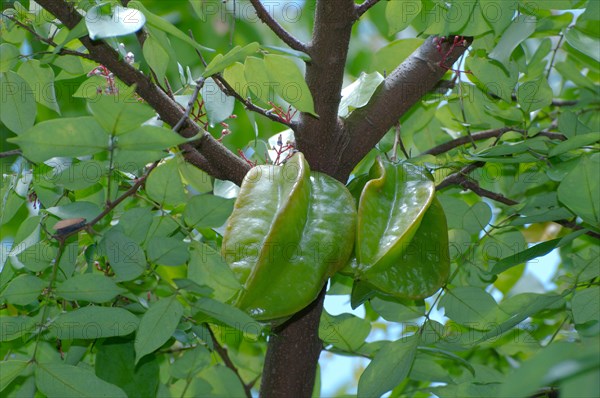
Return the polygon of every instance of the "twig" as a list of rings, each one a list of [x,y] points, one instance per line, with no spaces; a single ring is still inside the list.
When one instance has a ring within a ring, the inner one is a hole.
[[[300,41],[283,28],[268,12],[260,1],[261,0],[250,0],[250,2],[253,6],[258,16],[261,20],[265,24],[284,42],[291,48],[300,51],[307,53],[308,49],[306,45]]]
[[[496,138],[500,138],[506,133],[512,131],[521,133],[525,135],[527,131],[513,127],[504,127],[498,129],[488,130],[472,134],[471,137],[467,136],[463,136],[439,145],[420,154],[423,155],[438,155],[446,152],[471,142],[471,139],[478,141],[496,137]],[[541,136],[562,141],[567,140],[564,135],[557,133],[553,133],[546,131],[542,131],[535,136]]]
[[[357,19],[359,18],[365,13],[372,7],[377,4],[380,0],[366,0],[361,4],[356,6],[356,9]]]
[[[4,158],[7,157],[20,155],[22,154],[21,150],[17,149],[13,149],[15,150],[10,150],[5,152],[1,152],[0,154],[0,158]]]
[[[172,129],[176,132],[178,132],[185,122],[189,117],[191,112],[203,86],[204,86],[205,78],[200,78],[196,83],[195,89],[192,95],[189,100],[184,114]]]
[[[221,74],[216,74],[212,76],[213,80],[219,84],[222,91],[228,96],[232,96],[242,103],[248,110],[258,113],[274,121],[285,125],[295,130],[296,125],[293,121],[288,123],[280,118],[279,116],[273,113],[268,110],[258,106],[253,103],[249,98],[245,98],[235,91],[233,87],[225,80]]]
[[[558,51],[561,45],[564,38],[565,37],[563,33],[561,31],[560,35],[559,40],[555,48],[554,48],[546,76],[547,79],[551,78],[550,77],[551,72],[554,65],[555,59]]]
[[[20,27],[24,29],[33,35],[36,39],[53,47],[58,47],[59,45],[51,39],[42,36],[30,27],[12,16],[2,13],[0,14],[10,20]],[[63,55],[70,55],[77,56],[83,58],[92,60],[91,55],[67,49],[63,47],[58,52],[58,54]]]
[[[135,183],[129,189],[116,199],[110,202],[98,216],[91,221],[77,228],[59,236],[53,236],[61,241],[65,241],[69,237],[85,229],[89,230],[93,226],[99,222],[117,206],[127,198],[135,194],[140,187],[144,184],[150,173],[158,164],[160,162],[156,161],[152,165],[148,167],[144,175],[135,180]]]
[[[469,174],[476,169],[484,166],[485,162],[475,162],[465,167],[458,172],[450,176],[437,185],[435,189],[439,191],[449,186],[456,185],[460,186],[466,190],[470,190],[481,197],[485,197],[512,207],[520,203],[512,199],[508,198],[501,194],[490,191],[479,186],[476,182],[469,178]],[[579,230],[586,229],[572,221],[563,219],[561,220],[553,220],[551,221],[562,226],[576,231]],[[593,231],[587,230],[585,234],[600,240],[600,234]]]
[[[239,371],[235,365],[231,360],[226,349],[220,344],[211,328],[208,325],[207,328],[210,334],[215,350],[223,360],[226,366],[234,372],[242,384],[247,398],[252,398],[251,387],[245,383],[240,374]]]

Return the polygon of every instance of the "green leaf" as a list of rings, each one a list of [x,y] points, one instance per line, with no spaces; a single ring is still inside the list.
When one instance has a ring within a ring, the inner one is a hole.
[[[40,391],[49,398],[98,398],[102,397],[111,398],[128,398],[123,390],[98,378],[91,372],[79,367],[53,362],[47,363],[38,363],[35,372],[35,382]]]
[[[195,396],[204,396],[209,395],[217,397],[242,397],[246,396],[243,386],[238,376],[230,369],[222,365],[216,365],[205,368],[198,376],[199,376],[201,380],[206,380],[209,384],[211,388],[210,394],[205,393],[201,393]]]
[[[555,147],[551,149],[548,155],[551,157],[561,155],[572,150],[578,149],[584,146],[591,145],[596,143],[600,141],[600,132],[594,132],[590,133],[577,135],[559,143]]]
[[[205,172],[187,162],[182,156],[177,156],[176,158],[180,174],[184,182],[190,185],[192,189],[187,189],[191,191],[194,190],[199,193],[205,193],[209,192],[213,190],[212,177]]]
[[[130,151],[145,151],[164,150],[198,138],[198,135],[188,139],[179,135],[172,130],[167,128],[145,125],[137,128],[124,134],[119,136],[116,143],[116,147],[121,150]]]
[[[284,100],[293,106],[298,110],[316,116],[312,95],[305,81],[303,76],[295,62],[285,56],[267,54],[264,58],[265,65],[272,84],[274,84],[275,92]]]
[[[11,44],[7,43],[2,43],[0,46],[0,73],[4,73],[10,71],[18,62],[20,54],[19,49],[15,46]]]
[[[69,167],[64,169],[54,176],[54,181],[57,185],[61,185],[70,190],[82,190],[92,186],[100,182],[104,176],[108,174],[108,162],[101,162],[94,160],[87,160],[89,161],[73,162]]]
[[[0,108],[3,110],[0,113],[0,121],[5,124],[7,128],[17,134],[21,134],[34,125],[37,111],[34,95],[30,86],[23,78],[16,73],[10,70],[5,73],[0,73],[0,86],[2,89],[2,94],[0,97]]]
[[[126,393],[128,397],[156,397],[159,383],[159,364],[155,357],[148,356],[141,360],[137,367],[135,364],[135,354],[133,341],[119,338],[111,338],[104,341],[98,348],[95,360],[95,372],[98,377],[103,380],[119,387]]]
[[[188,278],[201,286],[204,285],[214,289],[214,298],[220,301],[225,301],[231,298],[241,287],[241,286],[230,268],[218,252],[206,244],[197,243],[192,245],[191,258],[188,267]]]
[[[141,247],[135,242],[116,229],[111,229],[105,233],[100,245],[100,251],[107,257],[111,267],[116,276],[116,281],[127,281],[135,279],[144,273],[147,267],[145,255]]]
[[[506,33],[501,36],[500,40],[489,56],[491,58],[497,60],[500,64],[504,65],[509,63],[510,56],[520,43],[527,39],[535,30],[536,25],[534,17],[520,14],[506,30]],[[501,12],[505,12],[504,8]]]
[[[238,92],[246,97],[250,97],[253,102],[261,104],[264,106],[271,106],[268,102],[274,102],[276,92],[274,87],[276,83],[272,82],[266,68],[265,61],[262,59],[254,57],[247,57],[244,64],[244,79],[242,82],[239,73],[239,67],[236,67],[236,64],[226,70],[226,75],[236,75],[240,85]]]
[[[482,335],[477,341],[471,342],[477,344],[487,340],[496,338],[504,333],[508,331],[528,318],[533,316],[542,311],[548,309],[561,308],[564,304],[564,298],[560,295],[551,293],[545,294],[523,293],[508,298],[501,303],[500,309],[507,314],[510,314],[509,318],[498,324],[494,324],[490,330]]]
[[[170,61],[167,50],[163,48],[159,41],[152,35],[148,35],[143,46],[143,52],[144,58],[148,64],[149,67],[156,73],[157,77],[160,81],[163,81]]]
[[[50,267],[57,254],[57,247],[46,241],[41,241],[25,249],[17,255],[18,260],[29,270],[33,272],[40,272],[49,267]]]
[[[262,328],[258,322],[244,312],[237,308],[219,301],[208,298],[200,298],[193,306],[195,312],[199,312],[236,329],[244,331],[255,331],[258,335]]]
[[[446,316],[458,323],[479,330],[487,330],[495,326],[501,312],[495,300],[491,295],[482,289],[474,287],[458,287],[447,291],[440,301],[438,306],[444,308]]]
[[[493,267],[490,273],[495,274],[501,273],[512,267],[542,256],[546,255],[556,248],[563,246],[570,242],[578,236],[582,235],[583,231],[577,231],[564,237],[551,240],[540,243],[523,251],[516,253],[511,256],[505,257],[498,261]]]
[[[208,194],[194,196],[187,204],[184,212],[184,216],[186,224],[195,228],[216,228],[222,226],[230,215],[233,209],[234,201],[230,199],[226,199]]]
[[[385,298],[375,297],[369,301],[374,311],[387,321],[400,323],[419,318],[425,316],[425,308],[423,304],[419,304],[408,302],[403,302],[403,303],[391,301]]]
[[[573,318],[576,325],[582,325],[589,322],[597,323],[600,322],[600,287],[596,286],[591,286],[583,290],[577,291],[572,298],[571,305],[573,314]]]
[[[56,96],[54,84],[54,71],[49,67],[40,65],[40,61],[31,59],[21,65],[18,72],[21,77],[27,82],[32,89],[36,101],[48,108],[60,114],[60,111]]]
[[[140,1],[132,1],[128,3],[129,7],[139,10],[145,15],[148,25],[165,32],[201,51],[215,51],[211,49],[203,46],[194,41],[190,37],[179,30],[165,19],[152,13],[146,9]]]
[[[138,328],[135,340],[136,364],[139,363],[142,357],[153,352],[169,340],[175,331],[182,315],[184,309],[181,303],[177,299],[177,295],[170,296],[172,297],[162,299],[154,303],[146,312],[142,318]]]
[[[354,315],[346,313],[336,316],[331,315],[323,311],[320,322],[319,331],[319,336],[326,346],[330,344],[339,349],[351,353],[356,352],[364,343],[371,330],[371,326],[369,322]]]
[[[103,275],[97,274],[86,273],[77,275],[58,284],[56,288],[55,293],[60,297],[67,300],[79,300],[97,303],[102,303],[110,301],[120,294],[123,294],[126,290],[116,285],[113,280]]]
[[[282,47],[270,45],[265,45],[261,45],[261,50],[266,53],[270,53],[275,54],[291,56],[298,58],[306,62],[310,62],[311,60],[310,56],[303,52],[291,49],[287,47]]]
[[[78,201],[59,206],[47,208],[47,212],[61,219],[66,219],[83,218],[87,221],[91,221],[101,213],[102,209],[95,203],[84,201]]]
[[[380,349],[371,362],[364,371],[360,378],[358,385],[358,397],[378,397],[391,390],[403,381],[408,375],[412,366],[416,354],[419,337],[415,335],[407,337],[404,337],[396,341],[387,344]]]
[[[148,260],[155,264],[170,266],[175,266],[183,264],[187,262],[189,258],[188,245],[180,239],[176,238],[153,237],[147,245]]]
[[[529,113],[530,112],[544,108],[552,103],[553,93],[545,76],[541,76],[535,80],[528,80],[519,84],[517,91],[517,99],[519,104],[524,111]]]
[[[76,157],[94,154],[108,149],[108,135],[97,123],[93,117],[79,117],[75,118],[64,118],[45,121],[37,124],[25,132],[16,137],[7,140],[20,146],[25,157],[34,162],[43,162],[53,157]]]
[[[342,98],[339,106],[338,115],[345,118],[354,110],[362,107],[366,105],[378,87],[384,80],[383,76],[377,72],[366,74],[363,72],[357,80],[342,90]]]
[[[600,227],[600,154],[596,153],[592,155],[583,157],[576,167],[563,179],[558,188],[558,199],[572,211],[585,221],[596,227]]]
[[[210,126],[214,126],[217,124],[222,122],[227,119],[233,114],[235,102],[235,98],[227,95],[223,92],[212,78],[207,78],[200,92],[205,108]]]
[[[191,350],[186,351],[183,355],[174,361],[170,369],[170,372],[173,377],[181,379],[189,379],[193,377],[206,367],[211,364],[211,354],[206,348],[201,345],[198,345]]]
[[[88,107],[98,123],[108,132],[114,135],[119,135],[130,131],[139,127],[143,123],[154,117],[155,111],[147,105],[138,101],[135,97],[133,89],[129,92],[121,93],[117,96],[101,96],[94,100],[88,102]],[[145,140],[140,140],[139,144],[145,144]]]
[[[369,72],[373,72],[377,71],[381,74],[388,74],[392,71],[414,52],[424,41],[424,39],[418,38],[409,38],[405,39],[400,39],[392,42],[383,47],[376,52],[373,57],[373,60],[368,70]]]
[[[139,321],[137,317],[125,309],[113,307],[88,306],[60,314],[49,327],[52,334],[59,338],[64,340],[85,339],[95,339],[116,336],[124,336],[132,333],[137,329]]]
[[[498,395],[504,397],[524,398],[532,395],[542,387],[566,381],[589,370],[596,372],[600,364],[600,350],[596,339],[583,343],[556,342],[541,350],[508,375],[505,380]]]
[[[482,13],[487,22],[493,27],[495,35],[498,37],[503,33],[510,24],[513,18],[514,14],[513,12],[508,12],[508,10],[495,0],[479,0],[480,6],[482,10]]]
[[[145,15],[135,8],[128,8],[106,2],[92,7],[85,13],[85,22],[91,39],[94,40],[105,38],[123,36],[134,33],[143,27],[146,21]]]
[[[32,332],[37,329],[39,325],[37,324],[36,319],[26,316],[0,316],[0,340],[1,342],[14,340],[26,334],[34,333]],[[0,376],[1,378],[1,371]]]
[[[177,205],[186,201],[184,189],[177,166],[177,162],[172,160],[164,163],[153,170],[148,177],[146,184],[146,192],[151,199],[162,205]]]
[[[597,44],[597,38],[590,37],[576,27],[568,29],[565,37],[566,40],[572,47],[595,60],[596,62],[600,62],[600,51]]]
[[[26,274],[21,274],[12,280],[0,295],[0,297],[8,303],[18,305],[26,305],[30,304],[34,301],[41,295],[43,290],[47,287],[47,282],[46,282],[35,276]]]
[[[409,26],[416,16],[420,13],[422,6],[421,0],[413,1],[391,1],[387,2],[385,13],[389,27],[389,31],[388,33],[390,36],[405,29],[405,28]]]
[[[487,203],[483,202],[477,202],[466,212],[463,218],[463,224],[462,222],[463,229],[467,231],[470,235],[476,234],[485,229],[492,218],[492,211],[490,207]]]
[[[206,78],[221,72],[226,68],[237,62],[243,62],[248,56],[256,54],[260,50],[260,46],[258,42],[253,42],[243,47],[237,46],[224,55],[219,54],[208,64],[202,76]]]
[[[6,361],[0,361],[0,392],[2,392],[5,388],[9,386],[12,381],[23,373],[26,368],[30,365],[30,361],[12,360]]]
[[[478,86],[484,93],[496,95],[509,104],[512,102],[512,94],[518,79],[518,72],[516,68],[516,64],[512,63],[502,65],[491,59],[474,56],[467,59],[467,65],[476,79]]]

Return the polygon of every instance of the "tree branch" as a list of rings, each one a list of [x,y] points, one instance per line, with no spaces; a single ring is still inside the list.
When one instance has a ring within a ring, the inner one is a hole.
[[[13,156],[21,155],[22,153],[20,149],[13,149],[15,150],[11,150],[3,152],[0,153],[0,158],[3,158]]]
[[[357,5],[356,6],[356,12],[358,19],[372,7],[377,4],[380,0],[367,0],[362,3],[363,4]]]
[[[269,13],[260,1],[261,0],[250,0],[250,2],[253,6],[258,16],[261,20],[265,24],[284,42],[291,48],[303,52],[307,53],[307,46],[292,35],[281,26]]]
[[[247,398],[252,398],[252,395],[250,386],[246,384],[240,374],[238,369],[235,365],[230,358],[227,350],[220,344],[211,328],[207,324],[207,328],[211,337],[215,350],[219,355],[222,359],[226,366],[233,371],[241,383],[244,389]]]
[[[127,85],[136,85],[136,92],[151,106],[157,111],[163,121],[172,126],[176,125],[184,113],[180,106],[166,95],[164,91],[150,81],[147,77],[127,63],[120,60],[117,52],[103,41],[93,41],[86,35],[79,39],[88,50],[91,59],[105,66]],[[206,133],[192,144],[201,153],[203,158],[212,165],[212,169],[219,169],[221,177],[230,180],[239,185],[249,168],[247,164],[217,141],[210,134]],[[71,4],[61,0],[41,0],[37,3],[58,18],[67,28],[72,29],[81,21],[82,17]],[[188,118],[179,132],[184,137],[192,137],[203,131],[199,126]]]
[[[470,179],[469,174],[473,171],[485,165],[485,162],[480,161],[471,164],[465,167],[458,172],[445,179],[439,184],[436,186],[436,190],[439,191],[449,186],[456,185],[460,186],[465,190],[470,190],[481,197],[485,197],[504,204],[510,206],[518,205],[520,202],[514,200],[506,197],[504,195],[490,191],[479,186],[474,180]],[[572,221],[563,219],[551,221],[565,227],[576,231],[578,230],[586,229]],[[589,230],[585,234],[600,240],[600,233]]]
[[[526,135],[527,131],[515,128],[516,127],[504,127],[502,128],[483,131],[471,134],[471,136],[463,136],[439,145],[421,153],[421,155],[439,155],[466,144],[471,143],[471,141],[478,141],[493,138],[500,138],[506,133],[512,131],[518,132]],[[558,133],[554,133],[543,131],[536,135],[548,137],[548,138],[563,141],[567,139],[564,135]]]
[[[364,157],[369,150],[376,145],[389,129],[397,123],[398,119],[434,87],[448,70],[447,66],[453,64],[464,52],[472,39],[467,39],[465,46],[455,45],[453,36],[444,40],[434,37],[430,37],[386,78],[365,107],[356,110],[345,120],[345,128],[349,136],[349,143],[348,147],[353,149],[343,153],[340,166],[344,172],[349,173],[357,162]]]
[[[312,169],[324,172],[337,178],[344,176],[336,174],[338,160],[341,148],[346,146],[348,139],[342,128],[342,124],[338,116],[338,111],[341,95],[345,66],[353,23],[356,19],[354,0],[319,0],[316,4],[313,35],[308,51],[311,59],[306,68],[306,81],[314,99],[315,110],[319,118],[305,113],[300,115],[296,141],[299,150],[304,153],[306,158]]]

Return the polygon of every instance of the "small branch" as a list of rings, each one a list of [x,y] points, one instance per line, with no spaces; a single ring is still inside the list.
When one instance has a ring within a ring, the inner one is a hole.
[[[226,349],[220,344],[211,328],[207,326],[209,332],[215,349],[225,364],[229,369],[233,371],[242,384],[247,398],[252,398],[251,387],[245,383],[240,374],[237,368],[230,358]]]
[[[361,4],[356,6],[356,11],[357,19],[359,18],[365,13],[372,7],[377,4],[380,0],[366,0]]]
[[[518,132],[526,136],[526,130],[518,129],[514,127],[504,127],[498,129],[488,130],[472,134],[471,136],[463,136],[439,145],[420,154],[423,155],[439,155],[471,142],[470,140],[479,141],[491,138],[501,138],[506,133],[511,131]],[[552,139],[563,141],[567,139],[564,135],[557,133],[553,133],[545,131],[541,131],[535,136],[543,136]]]
[[[283,121],[276,115],[267,110],[252,103],[252,101],[248,98],[244,98],[239,94],[235,90],[224,78],[221,73],[211,76],[213,79],[224,93],[229,96],[232,96],[242,103],[249,110],[260,114],[272,120],[283,124],[295,130],[295,123],[288,124]],[[196,52],[202,64],[206,67],[207,63],[200,51],[196,49]],[[192,30],[191,29],[188,33],[193,40],[195,40]]]
[[[555,48],[554,48],[546,76],[547,80],[548,78],[549,80],[552,69],[553,68],[557,53],[561,45],[564,38],[565,37],[563,33],[561,32],[559,36],[560,36],[559,40]]]
[[[261,20],[265,24],[284,42],[291,48],[299,51],[307,53],[308,50],[306,45],[297,39],[282,27],[269,13],[260,1],[261,0],[250,0],[250,2],[253,6],[258,16]]]
[[[151,172],[158,164],[160,162],[156,161],[152,165],[148,167],[144,175],[135,180],[135,183],[129,189],[116,199],[109,204],[105,208],[97,217],[73,230],[69,230],[69,232],[64,234],[55,235],[55,238],[61,241],[65,241],[69,237],[85,229],[89,230],[122,202],[127,198],[135,194],[139,188],[143,185]]]
[[[187,103],[187,107],[184,114],[181,118],[172,129],[176,132],[180,131],[179,130],[188,119],[196,101],[204,85],[205,79],[201,78],[196,82],[196,86],[192,95]]]
[[[22,154],[21,150],[17,149],[13,149],[15,150],[10,150],[5,152],[1,152],[0,154],[0,158],[4,158],[12,156],[17,156]]]
[[[283,124],[295,130],[295,123],[288,123],[283,120],[273,113],[268,110],[263,108],[256,105],[248,98],[244,98],[238,93],[234,89],[223,77],[221,74],[216,74],[212,76],[213,80],[219,84],[222,91],[228,96],[232,96],[242,103],[247,109],[254,112],[262,115],[268,118],[273,121]]]
[[[59,46],[58,44],[51,39],[42,36],[30,27],[12,16],[2,13],[1,16],[5,17],[13,22],[20,27],[24,29],[33,35],[38,40],[55,48]],[[63,47],[58,51],[57,55],[72,55],[91,60],[93,58],[88,54],[87,54],[67,49]]]
[[[466,190],[470,190],[481,197],[485,197],[498,202],[509,206],[513,206],[519,204],[519,202],[512,199],[508,198],[501,194],[490,191],[481,187],[468,176],[473,171],[485,165],[485,162],[475,162],[465,167],[458,172],[445,179],[439,184],[436,186],[436,190],[439,191],[449,186],[456,185],[460,186]],[[564,227],[577,231],[585,228],[569,220],[553,220],[552,222],[556,223]],[[588,230],[585,234],[600,240],[600,234],[596,232]]]

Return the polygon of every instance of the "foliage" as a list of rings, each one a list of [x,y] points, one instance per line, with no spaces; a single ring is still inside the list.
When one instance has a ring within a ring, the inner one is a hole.
[[[258,322],[231,303],[242,286],[220,253],[226,223],[239,189],[232,182],[214,177],[226,164],[200,170],[192,165],[206,165],[189,153],[209,135],[250,164],[279,163],[296,144],[292,135],[302,117],[317,115],[321,90],[311,90],[303,75],[311,56],[282,33],[274,33],[296,49],[286,49],[255,14],[256,1],[104,2],[80,0],[68,4],[92,12],[71,30],[41,6],[51,2],[5,2],[2,9],[0,52],[0,132],[2,139],[0,298],[0,390],[3,396],[249,396],[260,384],[271,325]],[[599,396],[600,272],[600,131],[599,2],[591,0],[366,1],[352,34],[339,115],[344,122],[367,108],[388,82],[391,73],[434,34],[440,60],[421,67],[445,69],[444,79],[401,117],[354,168],[347,181],[351,194],[359,195],[377,158],[405,161],[430,170],[449,227],[449,281],[430,298],[410,300],[382,294],[363,294],[348,275],[333,275],[326,293],[361,305],[361,311],[336,315],[323,311],[318,333],[328,353],[371,360],[339,394],[410,396],[529,396],[558,389],[561,396]],[[130,87],[90,55],[88,34],[109,44],[126,70],[143,72],[131,80],[161,86],[160,96],[142,98],[143,84]],[[316,1],[309,0],[271,9],[273,16],[298,37],[310,37]],[[181,106],[171,124],[151,101],[170,95]],[[530,270],[550,266],[541,257],[551,252],[559,263],[548,282],[541,283]],[[451,50],[470,46],[458,62],[450,66]],[[331,394],[336,381],[322,377],[320,385]],[[426,84],[420,80],[405,83],[406,93]],[[202,128],[188,135],[187,116]],[[310,145],[325,146],[327,131],[320,131],[324,138]],[[344,49],[330,48],[332,58]]]

